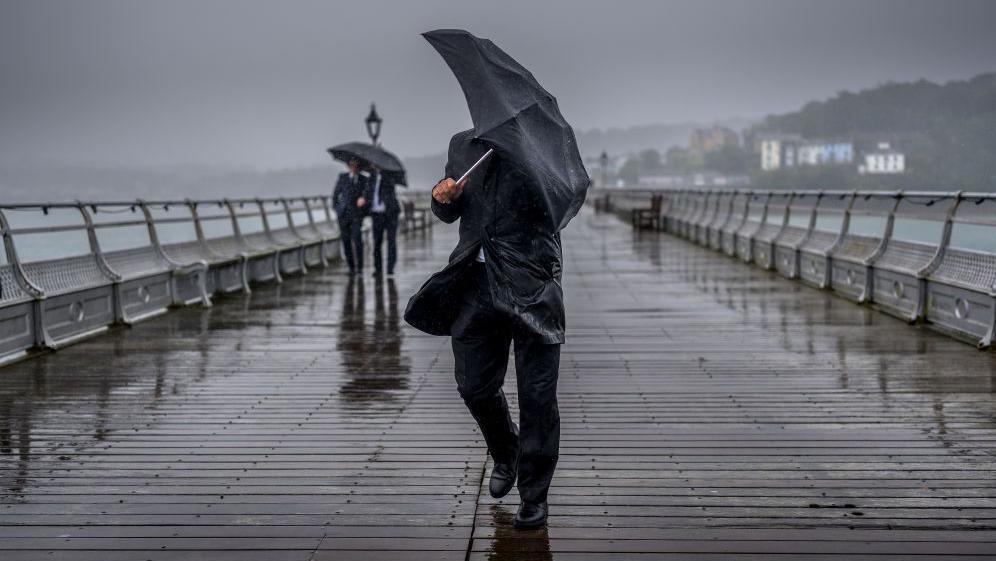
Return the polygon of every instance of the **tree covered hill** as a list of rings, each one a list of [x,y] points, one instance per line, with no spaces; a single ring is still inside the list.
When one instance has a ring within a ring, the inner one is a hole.
[[[770,116],[750,129],[750,133],[771,132],[796,133],[808,138],[843,138],[853,140],[859,149],[873,146],[876,141],[887,140],[906,154],[908,174],[893,177],[843,177],[840,171],[802,169],[773,174],[768,180],[776,183],[780,180],[790,182],[805,179],[821,182],[826,179],[817,176],[829,173],[838,181],[843,180],[855,186],[878,186],[911,189],[930,188],[984,190],[996,190],[996,73],[988,73],[966,80],[938,84],[924,80],[908,83],[891,83],[858,92],[841,92],[829,100],[810,102],[797,112]]]

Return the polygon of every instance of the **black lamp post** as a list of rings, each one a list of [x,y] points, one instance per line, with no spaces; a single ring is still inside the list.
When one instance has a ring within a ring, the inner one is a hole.
[[[370,136],[372,143],[376,145],[381,132],[382,120],[377,113],[374,105],[372,102],[370,112],[365,120],[368,134]]]
[[[608,169],[609,157],[606,151],[603,150],[601,154],[599,159],[601,168],[602,176],[602,187],[604,188],[608,187]]]

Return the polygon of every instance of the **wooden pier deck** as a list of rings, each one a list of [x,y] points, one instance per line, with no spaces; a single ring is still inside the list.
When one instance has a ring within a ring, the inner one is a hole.
[[[546,530],[521,532],[510,529],[517,496],[495,502],[482,485],[488,469],[483,443],[454,388],[448,339],[425,336],[404,325],[400,316],[408,297],[448,256],[456,231],[446,225],[402,241],[401,275],[394,281],[352,283],[334,269],[222,300],[212,309],[189,308],[0,370],[0,558],[71,560],[521,560],[996,559],[996,356],[664,235],[635,233],[614,218],[585,211],[564,234],[568,328],[561,373],[562,450]]]

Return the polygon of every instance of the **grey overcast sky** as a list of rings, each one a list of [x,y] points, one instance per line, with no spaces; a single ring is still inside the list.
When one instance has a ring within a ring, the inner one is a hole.
[[[458,82],[418,33],[440,27],[462,27],[496,42],[531,70],[560,101],[562,111],[577,129],[757,116],[794,109],[806,101],[891,80],[958,80],[996,69],[996,0],[990,0],[598,0],[361,0],[357,1],[161,0],[0,0],[0,163],[75,163],[134,166],[200,164],[268,169],[326,163],[325,145],[365,137],[362,121],[373,99],[385,120],[383,141],[404,157],[441,152],[450,134],[470,125]]]

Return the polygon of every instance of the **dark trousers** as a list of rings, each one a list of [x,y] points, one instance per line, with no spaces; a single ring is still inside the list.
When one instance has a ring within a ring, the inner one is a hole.
[[[519,327],[517,322],[494,308],[484,265],[476,262],[463,290],[461,309],[452,328],[452,343],[455,361],[455,375],[460,395],[480,427],[494,462],[511,464],[519,454],[518,489],[522,500],[532,502],[546,501],[559,453],[560,421],[556,395],[560,356],[560,344],[545,344],[540,337]],[[517,435],[502,388],[508,363],[509,347],[513,342],[519,402],[519,430]]]
[[[370,213],[373,221],[373,249],[374,271],[382,271],[382,248],[385,232],[387,236],[387,269],[389,273],[393,273],[397,258],[397,244],[398,214],[386,212]]]
[[[339,218],[339,224],[341,240],[343,245],[343,253],[350,270],[358,269],[362,269],[364,256],[362,233],[362,216],[344,216]]]

